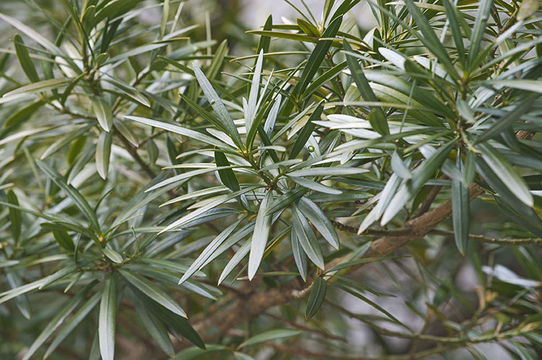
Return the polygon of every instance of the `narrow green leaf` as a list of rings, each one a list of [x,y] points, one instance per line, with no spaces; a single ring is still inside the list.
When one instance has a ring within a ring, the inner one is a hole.
[[[161,306],[147,297],[142,295],[138,290],[134,290],[138,297],[138,300],[143,303],[145,308],[150,311],[150,313],[159,319],[168,329],[174,336],[178,337],[182,336],[192,343],[200,348],[205,349],[205,345],[199,335],[189,323],[187,319],[176,314]]]
[[[322,87],[326,83],[341,74],[341,73],[347,66],[347,62],[343,62],[334,66],[315,79],[305,90],[302,95],[302,98],[306,98]]]
[[[305,66],[297,86],[299,94],[303,94],[316,73],[320,68],[322,62],[332,44],[332,40],[319,40],[308,60]],[[322,34],[322,38],[334,38],[339,30],[342,21],[342,17],[336,17],[329,25]]]
[[[512,166],[500,153],[487,143],[482,144],[478,144],[476,149],[480,150],[483,159],[486,163],[517,198],[528,206],[533,207],[533,198],[527,185],[518,173],[514,170]]]
[[[528,96],[511,110],[498,120],[493,126],[486,130],[479,136],[475,139],[475,143],[479,143],[492,138],[496,136],[504,131],[508,128],[516,121],[520,120],[522,116],[528,112],[534,104],[535,101],[539,94],[533,94]]]
[[[255,133],[256,131],[252,129],[254,125],[255,126],[259,126],[259,123],[254,123],[257,111],[257,107],[259,95],[261,75],[263,63],[263,50],[261,50],[258,56],[255,67],[253,72],[248,101],[245,113],[246,130],[247,134],[250,132]]]
[[[369,171],[367,169],[351,167],[310,167],[299,170],[295,170],[288,173],[289,176],[293,176],[297,177],[302,176],[338,176],[355,175],[367,172]]]
[[[339,247],[339,243],[338,236],[332,223],[320,208],[312,201],[306,197],[302,197],[297,204],[298,209],[313,225],[333,248],[338,249]]]
[[[228,40],[223,40],[216,50],[211,63],[207,71],[207,75],[210,79],[214,79],[218,76],[224,62],[224,60],[228,52]]]
[[[110,20],[112,20],[125,14],[136,7],[142,0],[118,0],[114,1],[110,1],[102,2],[96,6],[96,13],[90,26],[91,28],[103,20],[107,18]]]
[[[100,227],[96,215],[84,197],[72,186],[67,184],[64,178],[54,169],[45,163],[39,160],[36,160],[37,165],[41,168],[51,180],[65,192],[68,197],[70,197],[75,204],[87,218],[95,229],[99,231]]]
[[[238,346],[238,349],[248,346],[259,344],[264,342],[273,341],[279,339],[296,336],[303,332],[299,330],[289,329],[276,329],[261,333],[250,338],[245,341]]]
[[[96,159],[96,167],[99,174],[102,179],[106,179],[109,169],[112,141],[112,135],[110,132],[102,131],[98,140],[95,153]]]
[[[10,229],[16,243],[20,237],[22,226],[22,215],[20,211],[17,207],[19,206],[19,202],[17,197],[15,193],[11,190],[6,192],[7,201],[16,207],[9,207]]]
[[[123,262],[123,259],[121,255],[116,251],[110,247],[109,246],[105,246],[107,247],[102,248],[102,251],[105,256],[109,259],[115,263],[119,264]]]
[[[98,322],[98,331],[100,352],[103,360],[114,360],[116,324],[117,308],[117,290],[116,281],[114,275],[110,275],[105,281],[105,283],[101,298]]]
[[[455,144],[456,140],[452,140],[431,154],[424,163],[414,170],[412,174],[412,179],[404,180],[399,189],[390,202],[383,214],[381,221],[382,226],[388,223],[403,207],[410,198],[414,197],[424,184],[431,178],[444,162],[452,148]]]
[[[73,252],[75,248],[73,240],[68,234],[66,231],[60,230],[53,230],[53,235],[57,243],[63,248],[71,252]]]
[[[20,35],[16,34],[13,39],[16,55],[26,75],[31,82],[37,82],[40,80],[31,58],[25,45],[23,40]]]
[[[248,276],[249,280],[252,280],[258,269],[263,257],[269,234],[271,219],[271,214],[267,214],[266,210],[272,198],[272,192],[268,191],[262,201],[259,208],[251,241],[248,269]]]
[[[148,157],[151,164],[155,164],[158,158],[159,154],[159,149],[156,143],[153,139],[148,139],[146,144]]]
[[[240,189],[239,183],[233,171],[230,166],[231,166],[226,156],[221,151],[215,150],[215,157],[216,165],[223,168],[218,170],[219,175],[221,182],[233,191],[239,191]]]
[[[30,303],[27,294],[25,294],[15,297],[14,301],[17,308],[22,315],[27,319],[31,319],[31,314]],[[10,269],[5,269],[5,277],[11,289],[14,289],[22,286],[22,280],[16,271],[10,271]],[[13,265],[18,264],[18,261],[14,261],[17,263]],[[0,267],[5,267],[3,266],[0,265]]]
[[[342,191],[331,187],[326,186],[314,181],[306,179],[307,178],[299,177],[289,176],[290,179],[297,184],[308,189],[319,192],[329,194],[338,195],[342,193]]]
[[[490,12],[493,5],[493,0],[481,0],[476,16],[475,21],[470,40],[469,57],[469,63],[471,66],[476,65],[472,63],[479,53],[481,44],[486,27]]]
[[[225,354],[231,354],[231,349],[224,345],[212,344],[208,344],[204,349],[196,347],[190,347],[181,351],[176,354],[175,360],[195,360],[199,359],[203,356],[207,356],[213,353],[217,352]],[[216,354],[213,355],[216,356]]]
[[[347,63],[352,77],[363,99],[367,101],[375,102],[379,101],[369,84],[361,66],[353,55],[350,55],[353,51],[349,43],[344,39],[344,46]],[[375,107],[371,113],[373,114],[369,120],[373,129],[383,136],[389,134],[389,127],[384,113],[380,107]]]
[[[306,281],[307,275],[307,257],[302,248],[295,233],[295,227],[291,227],[290,238],[293,256],[300,275],[304,281]]]
[[[421,32],[421,36],[416,32],[415,34],[426,47],[430,51],[435,55],[448,71],[449,75],[456,80],[460,78],[455,68],[450,59],[446,50],[438,38],[428,20],[420,11],[413,0],[405,0],[405,4],[412,18]]]
[[[30,119],[32,115],[44,105],[44,100],[38,100],[38,101],[30,103],[18,110],[11,114],[6,120],[3,125],[4,128],[8,128],[12,126],[20,125]]]
[[[248,253],[251,247],[251,241],[246,241],[237,251],[224,268],[220,276],[218,282],[219,286],[228,276],[233,270],[241,261]]]
[[[392,154],[391,161],[391,165],[394,172],[396,174],[401,178],[404,179],[408,179],[412,178],[412,175],[410,171],[399,156],[397,152],[396,151]]]
[[[221,120],[224,127],[227,131],[227,133],[232,139],[238,148],[242,149],[243,145],[239,134],[236,126],[230,116],[224,104],[212,86],[199,67],[195,66],[193,70],[194,70],[194,74],[204,93],[207,99],[217,115],[220,120]]]
[[[463,41],[463,37],[461,32],[459,23],[457,19],[456,11],[456,7],[452,4],[450,0],[443,0],[444,5],[446,10],[446,16],[447,16],[455,46],[457,50],[457,54],[459,58],[465,64],[465,51]]]
[[[305,315],[305,319],[309,319],[313,317],[319,310],[325,299],[326,292],[327,288],[327,282],[323,278],[319,277],[314,280],[312,287],[307,304]]]
[[[294,158],[299,154],[306,144],[315,127],[313,123],[315,121],[320,120],[321,114],[322,114],[323,106],[320,104],[313,112],[300,132],[293,146],[289,157],[290,159]]]
[[[270,37],[263,35],[259,38],[257,53],[258,53],[263,50],[264,54],[269,52],[270,42]],[[267,31],[272,30],[273,26],[273,18],[271,13],[266,20],[266,21],[262,29],[262,30]]]
[[[169,16],[170,1],[168,0],[163,1],[162,14],[160,28],[160,38],[164,37],[166,33],[166,28]]]
[[[193,130],[188,129],[177,125],[161,121],[158,121],[142,117],[134,116],[124,116],[124,118],[157,128],[158,128],[181,135],[206,143],[210,145],[220,147],[218,148],[230,147],[222,142],[212,137]]]
[[[30,94],[41,91],[55,89],[62,87],[68,84],[72,79],[52,79],[44,80],[33,83],[19,87],[4,94],[3,94],[2,98],[8,98],[14,95],[25,94]]]
[[[336,18],[345,14],[361,1],[362,0],[346,0],[348,1],[343,1],[337,8],[331,17],[331,21]]]
[[[293,224],[297,238],[300,244],[310,260],[318,267],[323,270],[324,268],[324,262],[320,247],[317,239],[306,219],[297,209],[295,205],[291,208],[292,210],[292,216]]]
[[[245,33],[269,37],[292,40],[297,41],[317,43],[319,38],[312,37],[305,34],[301,34],[289,32],[281,31],[259,30],[252,30]]]
[[[454,237],[456,245],[461,254],[465,254],[469,238],[470,211],[468,185],[463,182],[462,179],[452,179],[452,218],[454,233]],[[460,157],[458,154],[458,164],[463,174],[465,170],[461,165]]]
[[[186,318],[186,314],[184,311],[173,299],[157,286],[153,283],[144,278],[131,272],[126,271],[121,269],[120,272],[124,278],[138,289],[144,294],[170,311],[178,315]]]
[[[79,136],[72,141],[66,155],[66,159],[68,163],[68,164],[72,165],[74,162],[82,152],[86,143],[87,139],[87,136]]]
[[[113,114],[111,108],[107,102],[99,97],[94,97],[91,99],[93,112],[96,116],[98,122],[102,129],[108,132],[112,129],[113,123]]]
[[[60,279],[69,274],[73,273],[76,268],[75,266],[68,266],[52,274],[38,280],[4,292],[0,293],[0,304],[1,304],[20,295],[27,293],[34,290],[42,288],[56,280]]]
[[[299,18],[296,19],[297,24],[301,30],[302,31],[309,36],[318,37],[320,36],[320,34],[317,27],[303,19]]]
[[[235,192],[229,194],[223,195],[218,196],[212,199],[208,199],[204,205],[188,213],[172,223],[166,226],[160,233],[166,232],[186,224],[195,219],[199,216],[216,207],[230,200],[248,192],[253,191],[262,185],[255,185],[253,186],[248,186],[245,188]]]
[[[204,264],[208,261],[208,259],[218,248],[231,234],[237,227],[242,220],[238,220],[238,221],[232,224],[215,237],[190,266],[183,275],[179,281],[179,284],[181,284],[191,277],[195,273],[202,268]]]

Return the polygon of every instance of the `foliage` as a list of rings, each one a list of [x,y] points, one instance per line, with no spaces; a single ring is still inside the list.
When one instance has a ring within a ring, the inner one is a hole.
[[[9,29],[0,60],[0,169],[0,272],[0,353],[3,358],[76,358],[165,357],[185,359],[215,356],[238,358],[370,358],[417,359],[439,354],[460,358],[485,358],[477,344],[494,343],[513,358],[534,359],[542,352],[541,311],[541,267],[542,152],[538,132],[542,123],[542,13],[537,0],[428,1],[367,2],[377,23],[369,32],[358,27],[353,16],[360,0],[325,0],[319,21],[304,2],[292,5],[298,12],[297,23],[283,24],[270,16],[262,28],[216,43],[212,29],[190,24],[197,10],[180,1],[85,0],[27,1],[23,19],[1,3],[0,19]],[[349,319],[359,320],[374,337],[364,348]],[[239,32],[239,20],[216,20]],[[473,285],[467,288],[459,275],[467,271]],[[228,55],[230,46],[249,56]],[[390,338],[404,338],[406,345],[396,345]]]

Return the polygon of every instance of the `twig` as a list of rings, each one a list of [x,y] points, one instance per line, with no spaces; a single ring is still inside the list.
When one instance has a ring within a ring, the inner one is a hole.
[[[315,329],[290,321],[275,315],[268,313],[264,313],[263,315],[267,316],[274,319],[275,320],[289,325],[293,327],[304,331],[313,333],[328,339],[344,342],[346,342],[345,338],[337,336]]]
[[[483,236],[484,235],[468,234],[469,238],[480,242],[497,244],[504,245],[524,245],[533,244],[542,245],[542,238],[520,238],[516,239],[504,238],[495,238]],[[452,236],[454,235],[453,231],[439,230],[434,229],[429,232],[432,234],[448,236]]]
[[[482,335],[474,338],[470,338],[463,335],[456,337],[446,337],[422,334],[418,333],[405,333],[391,330],[378,325],[369,320],[366,316],[359,314],[353,313],[346,309],[332,302],[326,301],[326,305],[336,309],[348,316],[364,323],[377,331],[382,335],[386,336],[409,339],[413,339],[444,344],[472,344],[504,340],[523,335],[529,332],[530,329],[527,331],[523,329],[513,329],[498,333],[494,333],[486,335]]]

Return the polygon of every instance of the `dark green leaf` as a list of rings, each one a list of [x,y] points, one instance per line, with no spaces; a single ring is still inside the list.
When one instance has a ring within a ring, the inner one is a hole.
[[[417,34],[416,35],[429,51],[431,51],[446,68],[450,76],[451,76],[455,79],[459,79],[459,75],[451,61],[446,50],[438,38],[427,18],[422,14],[413,0],[405,0],[405,4],[412,18],[421,32],[421,35]]]
[[[470,221],[469,208],[469,192],[467,186],[460,180],[452,179],[452,214],[455,243],[461,253],[464,254],[467,247],[469,236],[469,225]]]
[[[20,210],[16,208],[20,205],[17,197],[15,193],[11,190],[6,192],[7,201],[16,207],[9,207],[10,229],[12,234],[16,242],[17,242],[20,236],[22,227],[22,215]]]
[[[300,132],[291,150],[289,158],[291,159],[296,157],[301,151],[306,144],[315,127],[313,121],[321,120],[320,119],[322,112],[324,106],[320,105],[313,112]]]
[[[37,82],[40,80],[30,56],[22,38],[17,33],[13,39],[16,54],[19,61],[24,71],[28,78],[32,82]]]
[[[120,270],[120,272],[124,278],[138,289],[144,294],[170,311],[182,317],[186,317],[186,314],[182,308],[168,295],[161,289],[153,283],[142,277],[131,272],[124,270]]]
[[[223,184],[229,188],[233,191],[239,191],[240,189],[239,183],[235,174],[231,168],[229,168],[230,164],[227,158],[224,153],[217,150],[215,150],[215,160],[218,167],[225,167],[218,170],[219,177]]]
[[[63,248],[71,252],[73,252],[75,248],[74,243],[72,239],[68,234],[66,231],[60,230],[53,230],[53,235],[57,243]]]
[[[305,314],[305,318],[308,319],[312,318],[319,310],[322,305],[326,295],[327,283],[323,278],[319,277],[314,280],[311,291],[309,297]]]
[[[351,55],[353,50],[348,42],[344,39],[344,46],[346,58],[350,72],[359,92],[364,100],[373,102],[377,102],[379,101],[369,84],[361,66],[358,62],[355,57]],[[371,113],[369,120],[374,130],[383,135],[389,134],[389,127],[384,113],[380,107],[375,107]]]
[[[304,93],[304,92],[315,75],[320,68],[322,62],[332,44],[332,40],[319,40],[307,62],[304,69],[298,84],[297,87],[300,94]],[[338,17],[332,21],[322,34],[322,38],[334,38],[338,31],[342,22],[342,17]]]

